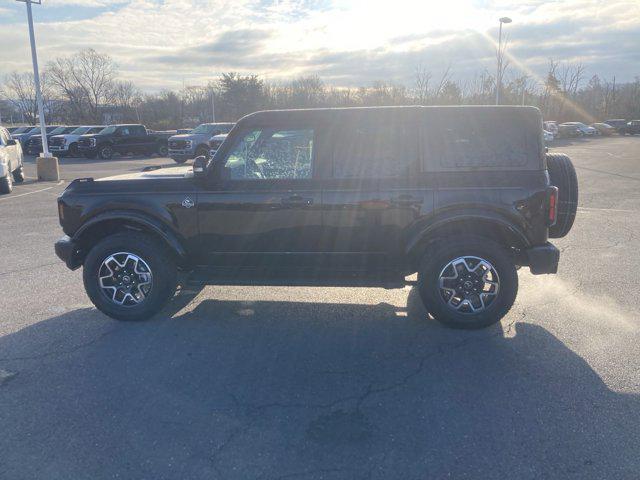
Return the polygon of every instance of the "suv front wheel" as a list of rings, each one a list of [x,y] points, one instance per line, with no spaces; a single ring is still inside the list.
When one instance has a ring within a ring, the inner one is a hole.
[[[142,320],[150,317],[157,313],[175,293],[177,281],[177,267],[172,255],[166,248],[153,238],[147,235],[135,232],[114,234],[105,238],[92,248],[84,261],[83,278],[86,291],[91,300],[98,309],[110,317],[121,320]]]
[[[419,292],[427,310],[436,320],[450,327],[466,329],[475,329],[487,327],[501,320],[508,312],[515,300],[518,288],[518,278],[514,261],[504,248],[488,238],[468,236],[452,241],[445,241],[426,252],[421,264],[418,277]]]

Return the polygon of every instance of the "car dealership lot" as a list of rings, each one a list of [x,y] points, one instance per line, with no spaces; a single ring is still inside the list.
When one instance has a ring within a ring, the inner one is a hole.
[[[53,243],[60,235],[55,200],[69,179],[86,176],[101,177],[138,170],[147,165],[174,165],[171,160],[130,158],[101,161],[62,159],[63,183],[36,183],[33,160],[27,162],[28,181],[0,200],[0,438],[0,478],[265,478],[383,479],[398,478],[636,478],[640,465],[640,391],[639,320],[637,315],[640,214],[640,137],[616,137],[557,142],[552,151],[569,153],[577,166],[581,191],[579,215],[569,236],[556,242],[562,252],[559,276],[534,277],[522,269],[520,294],[512,311],[497,328],[474,332],[447,330],[427,318],[413,289],[398,290],[325,288],[217,287],[185,290],[156,319],[141,323],[118,323],[95,311],[84,293],[80,271],[69,272],[53,253]]]

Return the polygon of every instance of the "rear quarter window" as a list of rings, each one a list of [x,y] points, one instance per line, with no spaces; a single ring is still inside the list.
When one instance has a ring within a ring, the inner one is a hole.
[[[541,121],[534,109],[520,109],[471,107],[473,108],[427,109],[421,127],[423,169],[427,171],[450,170],[507,169],[527,169],[541,168]]]

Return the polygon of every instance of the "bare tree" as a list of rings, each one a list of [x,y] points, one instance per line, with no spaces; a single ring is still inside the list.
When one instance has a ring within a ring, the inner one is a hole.
[[[49,63],[47,67],[53,85],[61,96],[67,100],[77,119],[96,121],[100,121],[100,114],[99,110],[102,106],[110,104],[114,98],[114,82],[116,74],[116,67],[110,56],[99,53],[92,49],[86,49],[71,57],[61,57]]]
[[[0,97],[4,98],[8,103],[14,107],[25,122],[35,124],[38,116],[38,110],[34,80],[32,73],[25,72],[23,73],[14,72],[6,76],[4,85],[0,90]],[[52,94],[50,86],[49,77],[46,72],[42,72],[40,78],[44,105],[46,110],[50,112],[53,108]]]

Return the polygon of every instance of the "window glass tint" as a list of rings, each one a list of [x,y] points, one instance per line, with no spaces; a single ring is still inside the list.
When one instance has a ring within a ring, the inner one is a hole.
[[[243,135],[232,149],[225,164],[230,170],[232,179],[300,179],[311,178],[312,174],[311,164],[313,152],[313,143],[314,131],[309,129],[291,130],[255,130]]]
[[[333,137],[337,140],[334,145],[333,166],[333,175],[337,178],[390,178],[407,177],[416,172],[418,153],[417,130],[414,122],[410,122],[407,118],[388,118],[384,116],[376,116],[369,115],[350,119],[345,122],[337,122]]]
[[[428,114],[423,126],[424,160],[428,169],[441,167],[448,168],[515,167],[526,165],[531,157],[535,159],[539,154],[539,137],[541,133],[539,120],[526,113],[491,112],[480,109],[444,109]]]

